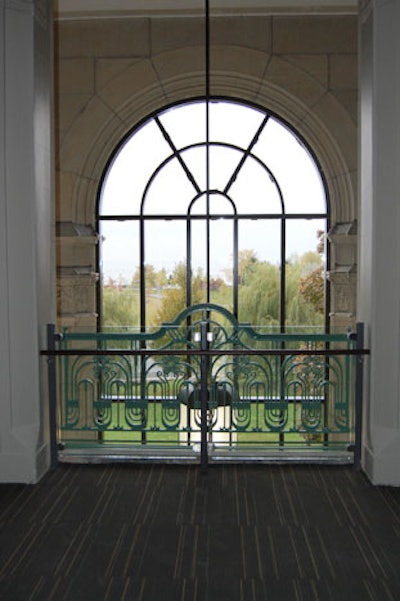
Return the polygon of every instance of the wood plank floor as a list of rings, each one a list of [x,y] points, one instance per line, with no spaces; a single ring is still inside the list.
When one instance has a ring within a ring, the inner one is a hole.
[[[0,485],[0,598],[9,601],[266,601],[271,600],[398,601],[400,597],[400,489],[372,486],[363,475],[350,467],[214,465],[203,475],[197,466],[115,465],[61,465],[36,485]]]

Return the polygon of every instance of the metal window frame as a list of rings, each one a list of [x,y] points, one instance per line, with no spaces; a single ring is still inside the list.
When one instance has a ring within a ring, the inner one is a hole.
[[[233,313],[237,318],[239,311],[239,298],[238,263],[239,245],[238,241],[240,220],[281,220],[280,265],[280,330],[284,333],[286,324],[286,221],[296,219],[324,219],[327,232],[330,227],[329,195],[326,179],[315,154],[301,135],[286,121],[276,114],[258,105],[239,99],[218,96],[193,98],[166,106],[148,116],[130,130],[115,149],[105,167],[98,190],[97,198],[96,225],[99,233],[102,221],[140,221],[140,229],[140,299],[141,329],[146,330],[145,245],[146,240],[145,225],[148,221],[173,221],[185,220],[187,224],[186,231],[186,261],[187,281],[186,300],[188,307],[191,302],[191,223],[197,220],[206,220],[206,301],[210,302],[211,257],[210,252],[210,222],[216,219],[233,220]],[[326,212],[310,213],[286,213],[284,199],[279,183],[268,165],[252,151],[266,125],[271,117],[288,129],[306,149],[320,175],[325,195],[326,205]],[[134,135],[137,130],[152,120],[157,124],[163,137],[171,148],[171,152],[156,168],[148,180],[142,196],[139,214],[125,215],[101,215],[101,195],[105,180],[115,158],[126,141]],[[177,149],[172,137],[158,117],[167,110],[203,101],[208,106],[209,102],[221,102],[234,103],[263,112],[265,116],[246,149],[224,141],[209,141],[209,114],[206,110],[206,134],[204,140]],[[281,202],[281,213],[238,213],[234,200],[227,194],[248,158],[255,160],[268,174],[276,188]],[[186,176],[194,188],[195,194],[188,204],[187,214],[145,214],[145,203],[152,183],[165,166],[173,160],[177,160]],[[224,190],[210,190],[210,150],[212,146],[225,148],[241,152],[241,157]],[[202,190],[184,160],[183,154],[189,149],[206,147],[206,189]],[[234,210],[232,214],[212,214],[210,210],[210,199],[213,194],[222,195],[233,203]],[[190,214],[190,208],[195,200],[206,195],[206,211],[204,215]],[[329,331],[330,286],[327,280],[325,298],[325,332]],[[101,329],[101,277],[97,286],[98,329]],[[325,249],[326,271],[329,271],[330,263],[329,243]],[[97,248],[97,267],[99,271],[101,250]]]

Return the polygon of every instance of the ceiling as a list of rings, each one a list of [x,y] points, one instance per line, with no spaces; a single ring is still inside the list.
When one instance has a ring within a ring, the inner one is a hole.
[[[97,17],[115,15],[123,13],[140,16],[147,15],[174,16],[204,13],[205,7],[205,0],[111,0],[61,0],[54,0],[55,16],[60,19],[77,18],[85,18],[95,15]],[[358,0],[210,0],[210,14],[245,15],[288,14],[357,14]]]

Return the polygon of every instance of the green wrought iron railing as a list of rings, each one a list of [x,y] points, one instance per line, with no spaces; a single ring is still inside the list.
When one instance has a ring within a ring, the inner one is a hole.
[[[202,304],[183,311],[175,320],[152,332],[103,332],[89,333],[64,331],[61,335],[51,332],[49,340],[50,386],[53,390],[54,442],[62,459],[83,457],[87,460],[149,458],[200,461],[203,466],[213,460],[283,460],[291,458],[307,461],[340,458],[345,461],[358,461],[357,418],[361,405],[360,388],[363,350],[360,332],[336,334],[306,333],[298,329],[288,333],[278,333],[240,323],[224,308],[210,304]]]

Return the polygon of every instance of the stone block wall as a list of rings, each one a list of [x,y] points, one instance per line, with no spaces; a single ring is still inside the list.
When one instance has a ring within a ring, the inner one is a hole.
[[[130,130],[150,113],[170,103],[205,95],[204,19],[195,16],[153,17],[117,16],[111,17],[57,20],[55,30],[55,75],[57,218],[58,225],[59,325],[96,326],[97,238],[95,233],[97,198],[102,176],[113,150]],[[275,112],[299,131],[313,148],[326,180],[331,208],[331,231],[332,261],[330,277],[332,288],[332,322],[341,326],[354,324],[357,258],[355,254],[357,233],[343,233],[342,224],[356,223],[357,217],[357,134],[358,95],[357,16],[281,16],[212,17],[210,25],[211,39],[211,93],[253,102]]]

